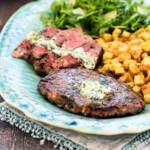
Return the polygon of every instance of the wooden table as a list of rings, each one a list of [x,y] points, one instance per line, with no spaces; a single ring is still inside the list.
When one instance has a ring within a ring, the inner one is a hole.
[[[46,142],[42,147],[39,143],[39,140],[31,137],[30,134],[25,133],[18,129],[19,128],[14,127],[7,123],[2,121],[0,121],[0,150],[57,150],[53,148],[54,144],[50,142]],[[18,8],[27,3],[31,1],[32,0],[0,0],[0,32],[1,30],[8,19]],[[3,100],[1,96],[0,97],[0,102],[4,101]]]

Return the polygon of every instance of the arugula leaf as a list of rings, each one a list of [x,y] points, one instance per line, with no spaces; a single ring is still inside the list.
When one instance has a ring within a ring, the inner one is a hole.
[[[96,0],[55,0],[52,4],[50,8],[42,13],[41,16],[41,21],[47,26],[51,26],[55,25],[58,28],[66,29],[80,26],[83,28],[84,32],[91,35],[95,38],[100,34],[106,33],[107,32],[111,32],[114,28],[118,28],[125,29],[131,32],[133,32],[138,29],[142,27],[146,27],[150,22],[150,7],[146,6],[143,5],[143,0],[130,0],[100,0],[102,1]]]

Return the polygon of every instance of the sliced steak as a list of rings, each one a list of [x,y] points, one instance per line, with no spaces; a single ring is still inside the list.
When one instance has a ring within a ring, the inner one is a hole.
[[[110,76],[106,74],[100,73],[90,70],[83,69],[77,68],[79,69],[55,69],[51,70],[49,75],[48,75],[39,82],[38,87],[43,96],[46,97],[49,101],[57,106],[73,113],[86,115],[96,117],[104,117],[102,118],[108,117],[121,116],[129,114],[135,114],[140,112],[144,109],[145,105],[145,104],[140,96],[132,91],[127,85],[118,80],[117,80]],[[99,82],[104,86],[111,89],[111,92],[106,95],[102,99],[88,98],[87,97],[82,95],[80,87],[82,82],[87,81],[85,80],[89,80]]]
[[[42,58],[42,57],[50,52],[50,50],[49,50],[45,47],[40,45],[35,47],[32,49],[32,55],[34,59],[38,59]]]
[[[101,59],[103,51],[102,49],[95,40],[91,42],[84,45],[83,48],[85,52],[89,52],[91,56],[91,57],[95,57],[98,58],[96,63],[95,64],[95,68],[96,66]]]
[[[62,30],[58,29],[54,26],[50,26],[48,27],[47,27],[42,30],[43,34],[46,38],[51,38]]]
[[[69,50],[74,50],[76,48],[80,47],[85,44],[90,42],[93,41],[92,37],[88,35],[78,35],[80,36],[76,36],[75,38],[70,39],[63,43],[62,47],[64,47]]]
[[[50,70],[52,67],[53,62],[55,62],[59,57],[55,54],[50,52],[49,54],[44,57],[40,60],[33,61],[33,65],[35,70],[37,74],[42,75],[46,75],[47,70]]]
[[[25,40],[23,40],[19,46],[13,51],[12,56],[18,58],[25,59],[26,61],[29,57],[31,53],[30,54],[32,47],[33,49],[33,47],[29,41]]]
[[[76,28],[65,30],[62,31],[57,34],[56,35],[56,44],[60,46],[62,45],[64,41],[71,39],[79,35],[83,34],[82,28],[81,27],[77,27],[79,28]]]
[[[26,59],[29,63],[33,64],[34,68],[39,75],[48,74],[51,69],[54,68],[68,68],[72,67],[83,66],[86,68],[91,69],[95,69],[96,66],[101,57],[102,53],[102,48],[97,44],[95,40],[94,40],[88,35],[80,35],[83,34],[82,31],[81,27],[66,30],[62,30],[58,29],[55,26],[51,27],[47,27],[35,33],[36,32],[31,32],[27,37],[28,40],[24,40],[14,51],[11,55],[18,58]],[[61,44],[63,44],[63,48],[62,46]]]
[[[62,57],[56,60],[52,65],[53,68],[68,68],[78,66],[81,64],[81,60],[73,57],[71,55],[67,55],[67,56]]]
[[[32,59],[36,58],[34,59],[39,59],[43,56],[49,52],[49,51],[45,49],[41,46],[40,45],[35,47],[36,48],[32,49],[34,46],[30,43],[31,42],[27,40],[23,40],[19,46],[13,51],[12,56],[17,58],[21,58],[27,60],[32,58]],[[56,35],[57,32],[58,34],[61,30],[56,28],[55,26],[50,27],[52,26],[48,27],[47,27],[43,29],[40,32],[39,30],[39,34],[41,34],[47,38],[49,39]],[[32,51],[33,49],[33,53]]]

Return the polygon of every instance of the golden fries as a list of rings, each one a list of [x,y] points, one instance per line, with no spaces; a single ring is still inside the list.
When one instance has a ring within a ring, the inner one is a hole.
[[[98,67],[97,71],[108,72],[112,73],[117,76],[116,77],[123,82],[127,83],[131,88],[132,86],[132,90],[137,93],[142,94],[146,103],[150,103],[150,25],[149,25],[145,28],[141,28],[134,33],[133,34],[129,32],[124,30],[123,32],[119,29],[115,28],[112,34],[108,33],[103,34],[97,41],[102,46],[104,51],[103,58],[103,65]]]

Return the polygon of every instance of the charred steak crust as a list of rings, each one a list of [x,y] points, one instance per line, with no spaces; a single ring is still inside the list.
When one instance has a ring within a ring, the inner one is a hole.
[[[58,106],[59,107],[76,114],[82,114],[95,117],[103,117],[101,118],[109,117],[122,116],[128,114],[135,114],[140,112],[144,109],[145,105],[145,104],[140,96],[129,89],[128,86],[120,81],[115,79],[112,77],[108,75],[101,73],[95,72],[95,71],[78,68],[79,69],[52,69],[48,75],[39,82],[38,87],[42,95],[46,97],[50,102]],[[108,86],[112,89],[114,93],[113,94],[111,93],[103,99],[101,100],[97,100],[83,97],[80,93],[79,89],[74,86],[76,83],[76,85],[80,85],[82,81],[87,79],[96,80],[97,80],[101,82],[104,86]]]

